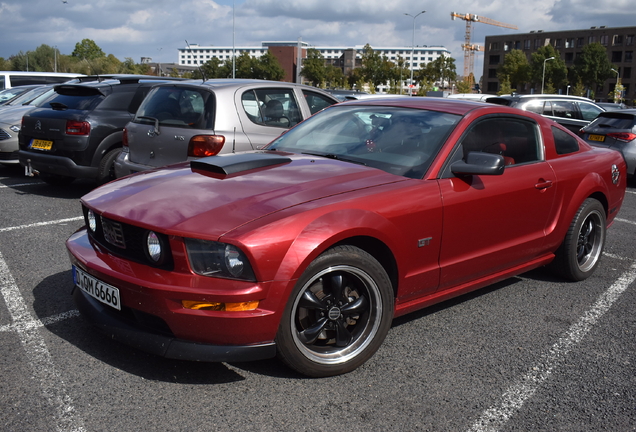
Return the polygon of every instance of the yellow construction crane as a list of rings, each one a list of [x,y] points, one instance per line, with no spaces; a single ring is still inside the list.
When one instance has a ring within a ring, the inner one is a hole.
[[[518,28],[516,25],[508,24],[496,21],[485,17],[472,14],[462,14],[451,12],[451,19],[454,20],[458,18],[466,21],[465,42],[462,46],[464,53],[464,78],[472,81],[474,65],[474,51],[484,51],[484,47],[477,45],[471,43],[472,31],[472,23],[477,22],[517,30]]]

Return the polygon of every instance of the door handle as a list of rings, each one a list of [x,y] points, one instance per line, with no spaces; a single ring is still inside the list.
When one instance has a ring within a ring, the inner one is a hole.
[[[540,179],[539,181],[535,186],[536,189],[547,189],[551,187],[552,187],[553,182],[549,180]]]

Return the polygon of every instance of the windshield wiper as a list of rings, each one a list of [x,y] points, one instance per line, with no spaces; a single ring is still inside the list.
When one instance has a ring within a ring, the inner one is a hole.
[[[367,164],[361,161],[345,157],[341,155],[333,154],[325,154],[309,152],[302,152],[302,154],[323,157],[330,159],[338,160],[357,164],[365,166],[367,166]]]

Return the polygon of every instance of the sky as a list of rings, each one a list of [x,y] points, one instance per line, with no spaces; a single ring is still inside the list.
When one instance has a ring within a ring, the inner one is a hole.
[[[418,0],[178,0],[0,0],[0,57],[5,58],[32,50],[43,44],[57,47],[62,54],[71,54],[77,42],[87,38],[92,40],[107,54],[112,54],[119,59],[131,58],[137,63],[144,57],[150,57],[156,62],[178,62],[178,49],[186,46],[186,40],[191,44],[225,46],[245,46],[260,46],[262,41],[296,41],[300,38],[311,46],[353,47],[358,45],[411,47],[413,38],[416,46],[444,46],[456,60],[457,73],[462,75],[464,54],[461,47],[465,37],[466,21],[451,19],[451,12],[480,15],[500,22],[517,25],[518,31],[481,23],[472,23],[472,44],[484,44],[485,36],[545,31],[588,29],[593,26],[622,27],[636,25],[636,8],[633,0],[504,0]],[[480,78],[483,66],[483,53],[475,53],[475,77]],[[421,10],[426,12],[413,19]]]

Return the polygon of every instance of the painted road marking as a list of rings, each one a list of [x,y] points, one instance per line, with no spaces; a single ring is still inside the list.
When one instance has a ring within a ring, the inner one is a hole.
[[[540,386],[544,383],[567,354],[578,344],[636,279],[636,263],[634,263],[610,288],[601,295],[593,306],[581,316],[579,320],[545,353],[541,357],[539,362],[531,368],[510,387],[503,395],[499,404],[484,411],[468,431],[473,432],[495,432],[502,428],[513,415],[519,411],[525,402],[533,396]]]
[[[35,227],[45,226],[49,225],[62,224],[68,222],[83,220],[83,217],[74,217],[52,221],[46,222],[42,222],[36,223],[17,226],[12,227],[0,228],[0,233],[5,232],[16,230],[25,229]]]

